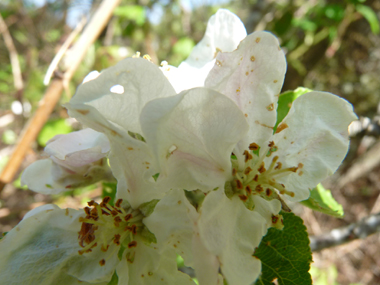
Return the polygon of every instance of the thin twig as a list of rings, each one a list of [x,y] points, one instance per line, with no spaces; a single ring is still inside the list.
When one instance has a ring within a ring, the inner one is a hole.
[[[44,85],[49,85],[50,81],[51,78],[59,63],[74,40],[83,28],[86,22],[87,21],[85,17],[84,17],[77,25],[66,40],[57,53],[49,66],[43,81]]]
[[[112,15],[113,10],[117,7],[121,0],[104,0],[100,5],[79,39],[74,45],[69,56],[69,65],[62,78],[57,78],[52,81],[40,103],[39,107],[28,125],[24,129],[23,133],[11,157],[0,176],[0,193],[5,185],[12,181],[19,168],[30,145],[36,138],[43,125],[44,125],[54,108],[60,98],[64,86],[68,84],[77,68],[84,57],[88,49],[98,37],[106,25]]]
[[[320,250],[350,242],[356,239],[363,239],[375,233],[380,232],[380,213],[377,213],[364,218],[360,221],[341,228],[335,229],[327,233],[317,236],[310,236],[310,246],[312,251],[320,251]]]
[[[16,89],[16,90],[20,92],[23,88],[24,87],[22,77],[20,65],[18,58],[18,54],[7,26],[0,13],[0,34],[3,34],[4,41],[7,48],[9,52],[11,65],[12,66],[12,70],[14,81],[14,85]]]

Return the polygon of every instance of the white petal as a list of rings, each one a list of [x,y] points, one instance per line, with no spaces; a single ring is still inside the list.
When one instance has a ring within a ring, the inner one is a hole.
[[[261,145],[272,135],[274,126],[276,121],[276,112],[278,96],[282,86],[286,69],[286,63],[284,54],[279,46],[278,40],[271,34],[267,32],[256,32],[246,37],[235,51],[231,53],[219,53],[217,57],[215,66],[211,71],[205,82],[205,86],[221,92],[233,100],[239,107],[245,115],[250,126],[244,145],[254,142]]]
[[[141,116],[141,123],[146,141],[151,147],[160,168],[160,175],[166,176],[170,175],[170,188],[197,189],[208,191],[216,187],[222,186],[231,173],[230,155],[234,146],[245,134],[248,128],[245,118],[239,109],[230,99],[215,91],[203,88],[194,88],[172,97],[159,99],[149,102],[143,110]]]
[[[255,204],[255,206],[254,211],[260,214],[260,216],[264,218],[266,221],[266,228],[268,228],[272,226],[272,215],[278,215],[278,214],[281,210],[281,202],[278,200],[274,200],[268,201],[264,199],[257,195],[253,195],[252,198]]]
[[[59,183],[54,179],[53,174],[53,170],[54,162],[50,159],[44,159],[35,162],[27,167],[24,171],[21,177],[21,181],[22,185],[27,185],[29,189],[39,193],[46,194],[57,194],[65,191],[69,191],[65,187],[70,184],[64,185],[66,184]]]
[[[132,285],[137,284],[145,285],[158,284],[185,284],[194,285],[194,281],[189,276],[177,270],[176,255],[173,249],[169,249],[163,252],[159,252],[157,248],[148,246],[141,241],[137,240],[137,244],[133,263],[128,264],[129,268],[129,280],[128,284]]]
[[[110,149],[108,138],[103,134],[88,128],[83,130],[63,135],[58,135],[48,142],[45,148],[45,152],[52,156],[53,156],[62,161],[62,165],[69,168],[72,167],[80,167],[99,160],[104,157]]]
[[[143,220],[144,223],[155,236],[157,240],[157,244],[160,249],[163,249],[167,246],[176,250],[177,253],[183,257],[186,265],[192,267],[193,263],[192,243],[194,223],[197,219],[198,215],[194,207],[189,202],[185,196],[183,190],[172,190],[162,199],[158,202],[152,214]]]
[[[79,216],[83,216],[84,212],[71,209],[60,209],[56,207],[47,210],[44,206],[43,209],[34,210],[34,213],[25,218],[0,241],[0,249],[2,256],[0,262],[1,282],[5,284],[39,284],[44,285],[57,284],[61,285],[72,284],[90,284],[86,282],[79,282],[77,278],[71,276],[67,273],[66,269],[71,260],[75,259],[80,257],[78,253],[78,230],[80,229]]]
[[[105,119],[127,130],[134,132],[142,133],[138,121],[140,111],[147,102],[155,98],[166,97],[175,94],[174,89],[157,66],[147,60],[140,58],[128,58],[121,61],[114,66],[105,70],[95,79],[80,85],[75,95],[70,101],[70,105],[81,104],[86,104],[95,107]],[[124,92],[120,94],[110,91],[115,85],[119,85],[123,87]]]
[[[288,191],[295,191],[295,197],[289,197],[290,200],[297,201],[307,199],[309,195],[309,188],[313,188],[320,182],[335,171],[341,163],[345,156],[349,147],[348,132],[348,125],[357,118],[353,112],[352,105],[346,101],[332,94],[324,92],[310,92],[299,97],[294,101],[290,110],[283,122],[287,127],[275,135],[273,139],[276,145],[278,145],[278,151],[274,154],[279,156],[279,160],[283,164],[282,168],[291,167],[296,167],[301,163],[303,167],[296,172],[277,180],[285,185]]]
[[[165,193],[169,189],[158,187],[152,176],[157,173],[151,163],[152,159],[149,150],[144,142],[130,138],[124,142],[116,141],[111,141],[111,147],[112,151],[109,155],[110,163],[114,175],[118,182],[117,189],[117,198],[125,199],[130,203],[133,208],[137,208],[141,204],[156,199],[161,199]]]
[[[192,67],[200,68],[214,59],[218,51],[227,52],[231,52],[236,49],[242,39],[243,40],[246,36],[246,31],[244,26],[240,19],[236,15],[225,9],[219,9],[218,12],[209,19],[205,35],[203,38],[194,48],[188,59],[184,63]]]
[[[200,236],[205,246],[209,251],[217,256],[220,262],[222,273],[227,280],[229,284],[250,284],[256,280],[261,271],[261,262],[253,256],[254,250],[259,244],[263,236],[266,232],[266,222],[256,211],[249,211],[238,197],[234,196],[231,200],[226,197],[222,189],[219,190],[210,192],[206,197],[202,205],[200,218],[198,223],[199,227]]]
[[[200,237],[199,233],[195,233],[193,236],[193,247],[194,263],[193,267],[196,273],[196,276],[200,285],[221,285],[224,283],[220,279],[219,271],[220,263],[218,257],[214,254],[213,254],[207,249],[203,243],[202,239]]]
[[[194,48],[187,60],[181,63],[178,68],[167,66],[164,67],[164,72],[178,94],[179,93],[184,90],[196,87],[202,87],[209,72],[214,65],[217,52],[231,52],[236,49],[242,39],[243,40],[246,36],[246,31],[244,25],[238,17],[229,11],[224,9],[219,9],[218,12],[209,19],[206,32],[203,38]]]

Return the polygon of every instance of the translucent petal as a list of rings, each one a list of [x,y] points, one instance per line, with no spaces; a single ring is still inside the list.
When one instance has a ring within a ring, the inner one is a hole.
[[[236,49],[240,42],[242,40],[247,36],[246,31],[244,26],[240,19],[236,15],[225,9],[219,9],[216,14],[209,19],[205,34],[203,38],[194,48],[187,60],[183,63],[192,67],[200,68],[215,58],[218,52],[231,52]]]
[[[174,89],[157,66],[147,60],[140,58],[128,58],[121,61],[116,65],[101,72],[99,76],[94,80],[89,81],[80,85],[75,95],[70,101],[70,105],[83,104],[95,107],[103,118],[124,129],[133,132],[141,133],[140,126],[138,120],[141,110],[147,102],[155,98],[165,97],[176,94]],[[120,92],[112,92],[112,88],[117,85],[122,86],[124,91],[121,95]]]
[[[254,142],[261,146],[272,134],[276,119],[276,112],[278,96],[282,86],[286,69],[286,63],[284,54],[280,48],[277,38],[268,32],[256,32],[246,37],[235,51],[231,53],[218,53],[215,65],[206,79],[205,86],[221,92],[233,100],[239,107],[245,115],[250,127],[249,131],[243,145],[246,148],[248,144]],[[240,149],[241,152],[245,149]]]
[[[170,188],[197,189],[208,191],[216,187],[223,186],[226,179],[231,176],[231,170],[230,155],[234,146],[246,133],[248,126],[242,113],[230,99],[215,91],[203,88],[195,88],[181,93],[172,97],[153,100],[146,105],[141,114],[141,123],[146,141],[153,151],[157,162],[160,168],[160,176],[170,176]]]
[[[137,208],[141,204],[152,200],[153,199],[161,199],[167,190],[169,189],[160,187],[153,177],[157,172],[151,163],[152,159],[149,150],[144,142],[130,138],[124,142],[116,141],[111,141],[111,148],[112,150],[109,156],[111,167],[114,175],[118,182],[117,189],[117,198],[125,199],[130,203],[133,208]]]
[[[128,264],[129,268],[129,280],[128,284],[139,284],[143,285],[160,284],[186,284],[193,285],[195,284],[190,276],[178,271],[176,261],[176,255],[174,249],[168,249],[163,252],[159,252],[157,248],[153,246],[147,246],[141,241],[137,240],[137,244],[134,261]]]
[[[246,31],[244,25],[238,17],[229,11],[224,9],[219,9],[216,14],[209,19],[206,32],[203,38],[194,48],[187,60],[181,63],[178,68],[170,66],[164,66],[163,70],[168,79],[173,86],[177,93],[179,93],[184,90],[196,87],[202,87],[209,72],[214,65],[217,52],[231,52],[236,49],[242,39],[243,40],[246,36]]]
[[[46,194],[56,194],[69,190],[65,187],[69,185],[74,180],[67,181],[67,184],[56,181],[53,174],[54,170],[54,162],[50,159],[44,159],[35,162],[26,168],[23,173],[21,177],[21,181],[22,185],[27,185],[29,189],[39,193]],[[71,173],[67,173],[67,175],[71,175],[72,179],[76,179],[77,181],[81,181],[83,177],[75,175],[75,176]],[[65,171],[62,168],[61,171]]]
[[[186,265],[192,267],[193,263],[192,243],[194,223],[197,221],[198,215],[194,207],[189,202],[185,196],[183,190],[172,190],[167,193],[163,199],[158,202],[152,214],[143,220],[144,223],[155,236],[157,240],[157,244],[159,248],[163,249],[168,246],[176,250],[177,254],[181,255],[184,259]]]
[[[40,284],[44,285],[57,284],[61,285],[72,284],[90,284],[86,282],[79,282],[77,278],[68,274],[67,269],[73,260],[82,258],[78,253],[78,230],[80,229],[79,216],[83,216],[84,212],[71,209],[60,209],[55,206],[50,207],[44,206],[40,209],[36,209],[26,217],[0,241],[0,249],[2,256],[0,262],[1,282],[5,284]],[[101,270],[97,270],[97,274],[105,276],[105,272]],[[99,280],[98,284],[108,284]]]
[[[198,222],[200,236],[205,246],[209,251],[217,256],[220,262],[222,274],[227,280],[229,284],[250,284],[256,280],[261,271],[261,262],[253,256],[254,250],[259,244],[263,236],[266,232],[266,222],[257,212],[248,210],[239,198],[234,196],[231,200],[225,196],[223,189],[210,192],[206,197],[202,205],[200,218]]]
[[[299,97],[294,101],[288,114],[284,119],[282,123],[286,127],[280,132],[274,135],[273,139],[276,145],[278,145],[278,150],[275,154],[279,156],[279,160],[283,164],[282,168],[300,166],[296,173],[292,173],[277,180],[279,183],[283,183],[289,191],[294,191],[295,197],[288,197],[293,201],[299,201],[309,198],[309,189],[314,187],[320,182],[328,176],[334,173],[346,155],[349,146],[348,133],[348,127],[351,122],[357,118],[353,112],[352,105],[345,100],[327,92],[310,92]]]

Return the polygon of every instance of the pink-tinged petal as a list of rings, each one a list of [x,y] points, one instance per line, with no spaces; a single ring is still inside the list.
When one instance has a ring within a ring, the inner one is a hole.
[[[166,97],[175,94],[174,89],[157,66],[147,60],[140,58],[128,58],[121,61],[114,66],[102,71],[98,77],[80,85],[75,95],[70,101],[70,105],[76,105],[83,104],[95,107],[101,116],[113,124],[132,132],[142,133],[140,127],[138,120],[141,110],[147,102],[155,98]]]
[[[288,114],[279,127],[281,131],[274,135],[273,140],[278,147],[278,151],[273,154],[279,156],[279,160],[282,164],[282,169],[289,167],[298,167],[297,172],[277,179],[277,182],[283,183],[288,191],[294,192],[295,196],[288,198],[293,201],[300,201],[309,198],[309,189],[313,188],[324,179],[334,173],[346,155],[349,146],[348,131],[348,127],[351,122],[357,118],[353,111],[352,106],[349,102],[332,94],[324,92],[310,92],[299,97],[294,101]]]
[[[70,133],[56,136],[48,142],[45,148],[46,153],[57,158],[56,162],[68,168],[72,168],[81,167],[97,161],[106,156],[110,149],[108,138],[103,134],[88,128],[80,131]]]
[[[219,53],[216,59],[216,63],[206,80],[205,86],[221,92],[233,100],[239,107],[245,115],[250,127],[250,129],[244,141],[244,147],[246,148],[248,144],[254,142],[260,145],[266,141],[272,134],[276,119],[276,111],[278,98],[283,82],[286,69],[286,62],[284,53],[280,48],[277,38],[268,32],[256,32],[246,37],[235,51],[231,53]]]
[[[168,186],[172,188],[191,189],[200,189],[204,191],[209,191],[216,187],[223,186],[226,179],[231,176],[231,169],[230,156],[234,146],[246,133],[248,126],[243,115],[237,106],[227,97],[215,91],[203,88],[195,88],[181,93],[173,97],[157,99],[148,103],[143,110],[140,118],[144,137],[154,153],[157,164],[160,169],[160,176],[168,177]]]
[[[257,278],[261,271],[261,262],[252,256],[256,247],[258,246],[267,229],[265,220],[257,212],[248,210],[240,199],[235,196],[231,199],[227,198],[224,193],[223,188],[209,193],[203,202],[198,223],[200,236],[206,248],[218,258],[221,265],[221,270],[223,275],[230,284],[252,284]]]

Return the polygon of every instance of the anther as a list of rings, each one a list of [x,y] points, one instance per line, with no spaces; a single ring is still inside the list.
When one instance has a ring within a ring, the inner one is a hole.
[[[100,266],[104,266],[106,262],[105,259],[103,259],[99,262]]]
[[[247,167],[244,172],[245,175],[248,175],[252,170],[252,168],[251,167]]]
[[[245,195],[239,195],[239,197],[243,202],[247,201],[248,197]]]
[[[259,145],[255,143],[251,143],[249,146],[249,149],[255,151],[257,151],[259,149]]]
[[[235,180],[237,188],[238,189],[240,190],[243,189],[243,185],[241,181],[238,179],[236,180]]]
[[[245,158],[245,162],[247,162],[247,161],[252,159],[254,157],[247,151],[249,150],[245,150],[244,152]]]
[[[135,241],[131,241],[133,242],[128,243],[128,248],[136,247],[137,246],[137,242]]]
[[[265,164],[266,163],[262,162],[258,170],[260,174],[261,173],[262,173],[266,171],[265,166]]]
[[[252,193],[252,190],[250,186],[248,185],[247,184],[246,188],[245,188],[247,193],[250,194]]]
[[[107,196],[103,198],[102,202],[105,204],[107,204],[111,201],[111,197]]]
[[[115,204],[115,208],[116,207],[120,208],[121,206],[121,204],[123,200],[122,199],[118,199]]]

